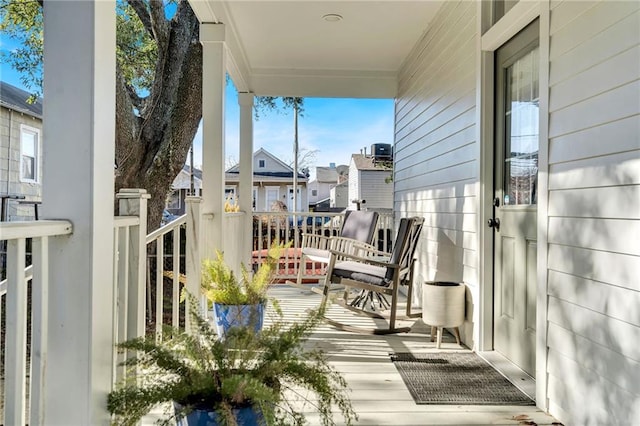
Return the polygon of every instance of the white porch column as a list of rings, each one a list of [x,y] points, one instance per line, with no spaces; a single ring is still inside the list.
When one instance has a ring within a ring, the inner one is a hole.
[[[224,250],[223,242],[225,167],[224,132],[224,104],[226,79],[225,50],[225,28],[223,24],[201,23],[200,28],[200,38],[203,48],[203,144],[202,203],[201,207],[202,219],[201,223],[202,229],[201,254],[203,258],[214,256],[216,249]]]
[[[106,397],[112,385],[113,321],[113,258],[115,99],[115,0],[44,2],[44,78],[43,219],[69,219],[73,224],[73,235],[50,240],[50,255],[48,306],[48,350],[44,380],[44,424],[59,425],[110,424],[110,419],[106,407]]]
[[[252,188],[253,180],[253,115],[254,97],[253,93],[239,93],[240,117],[240,123],[239,136],[240,140],[239,153],[239,163],[240,167],[239,178],[239,206],[241,211],[245,212],[244,219],[244,240],[241,246],[242,254],[242,261],[248,268],[250,267],[253,238]]]

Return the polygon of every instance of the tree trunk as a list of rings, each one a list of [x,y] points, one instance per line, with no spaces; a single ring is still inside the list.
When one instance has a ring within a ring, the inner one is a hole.
[[[158,59],[153,86],[143,107],[136,111],[131,95],[119,69],[117,75],[116,102],[116,191],[122,188],[144,188],[152,195],[148,204],[148,228],[150,232],[159,227],[166,200],[173,181],[184,165],[202,115],[202,49],[199,41],[199,22],[187,2],[183,1],[179,5],[176,15],[170,22],[164,38],[158,41]]]

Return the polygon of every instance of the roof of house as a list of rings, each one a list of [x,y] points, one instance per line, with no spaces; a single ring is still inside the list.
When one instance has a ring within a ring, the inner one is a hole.
[[[371,170],[388,171],[392,169],[389,165],[389,163],[381,162],[374,163],[374,157],[366,156],[362,154],[352,154],[352,161],[358,170]]]
[[[28,114],[41,119],[43,111],[43,105],[42,98],[38,97],[35,102],[31,104],[26,101],[32,94],[28,92],[5,82],[0,82],[0,105],[4,107],[12,109],[16,111]]]
[[[199,169],[195,167],[193,169],[193,173],[195,177],[201,180],[202,178],[202,170]],[[188,165],[184,165],[182,171],[183,169],[186,173],[190,173],[190,171],[191,167]]]
[[[253,175],[254,177],[260,177],[268,179],[270,178],[279,179],[293,179],[293,169],[274,155],[263,148],[261,148],[253,153],[253,159],[260,154],[263,154],[267,156],[287,171],[262,171],[262,172],[254,170]],[[237,164],[226,170],[226,179],[236,180],[238,177],[241,165]],[[298,172],[298,177],[302,182],[306,182],[308,177],[303,173]]]
[[[319,182],[332,183],[336,183],[338,180],[338,172],[336,167],[330,167],[320,166],[316,168],[316,180]]]
[[[275,179],[273,180],[282,179],[293,179],[293,171],[289,172],[258,172],[254,171],[253,175],[254,179],[258,178]],[[239,171],[226,171],[226,180],[235,180],[239,179]],[[301,183],[307,181],[307,176],[299,173],[298,177]]]

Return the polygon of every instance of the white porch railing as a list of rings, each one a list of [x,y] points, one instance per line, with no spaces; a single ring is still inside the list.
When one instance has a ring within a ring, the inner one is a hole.
[[[147,275],[147,314],[150,322],[154,324],[154,332],[161,336],[165,313],[165,290],[164,286],[165,278],[171,280],[171,292],[170,296],[171,318],[170,324],[177,328],[180,324],[180,273],[184,274],[184,267],[180,268],[185,254],[181,246],[182,239],[181,235],[186,229],[186,214],[185,214],[149,234],[146,239],[147,251],[147,271],[151,273]],[[155,283],[155,291],[151,292],[151,283]],[[153,311],[150,309],[154,306]]]
[[[119,215],[114,217],[114,273],[113,340],[119,342],[154,332],[160,339],[164,323],[189,329],[188,315],[180,302],[181,284],[194,294],[198,294],[200,279],[200,257],[201,249],[199,197],[187,197],[187,214],[147,235],[146,230],[148,194],[143,190],[129,189],[118,192]],[[4,424],[40,424],[43,413],[43,375],[47,350],[48,239],[72,234],[70,221],[0,222],[1,241],[7,245],[6,262],[6,279],[0,283],[0,317],[6,318],[1,352],[5,375],[0,380],[0,422],[4,413]],[[344,215],[336,213],[286,212],[255,212],[252,230],[245,229],[244,214],[227,215],[225,253],[231,265],[250,258],[255,265],[260,262],[273,242],[291,242],[291,247],[282,260],[278,274],[280,279],[291,279],[297,275],[299,264],[298,257],[302,232],[330,235],[338,235]],[[381,214],[374,243],[381,249],[391,250],[393,227],[393,214]],[[113,348],[113,384],[124,377],[125,371],[118,366],[128,355]],[[254,246],[247,248],[240,234],[251,231]],[[27,266],[27,240],[32,244],[32,265]]]
[[[0,312],[0,316],[5,315],[5,325],[2,356],[4,367],[3,391],[4,395],[4,424],[9,425],[40,424],[43,414],[42,398],[46,351],[48,272],[48,242],[50,237],[57,237],[72,234],[72,224],[67,221],[37,221],[0,223],[1,241],[6,242],[6,279],[0,283],[0,298],[4,299],[7,312]],[[27,240],[31,241],[32,265],[25,269]],[[28,293],[32,296],[29,312]],[[30,319],[31,328],[27,327]]]

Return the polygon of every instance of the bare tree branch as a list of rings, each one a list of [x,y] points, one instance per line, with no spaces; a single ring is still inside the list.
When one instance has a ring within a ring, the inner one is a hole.
[[[155,37],[154,29],[152,24],[150,15],[145,3],[143,0],[126,0],[129,4],[134,10],[143,24],[146,30],[153,39],[157,39]]]

